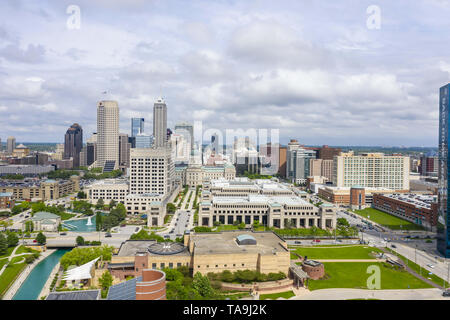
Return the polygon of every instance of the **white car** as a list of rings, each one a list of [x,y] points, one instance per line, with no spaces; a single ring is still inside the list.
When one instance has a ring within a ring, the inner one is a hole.
[[[427,264],[428,267],[433,268],[434,268],[434,265],[430,264]]]

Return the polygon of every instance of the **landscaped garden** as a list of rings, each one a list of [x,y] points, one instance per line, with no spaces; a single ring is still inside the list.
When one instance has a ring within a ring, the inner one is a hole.
[[[381,275],[380,283],[381,289],[409,289],[432,288],[432,286],[415,277],[406,271],[392,266],[387,263],[378,262],[374,263],[368,262],[341,262],[329,263],[325,262],[324,265],[326,274],[322,279],[316,280],[308,279],[308,286],[310,290],[314,290],[330,288],[344,288],[367,289],[367,280],[372,274],[367,272],[368,267],[375,265],[380,267]]]
[[[355,210],[354,212],[359,215],[364,217],[374,222],[393,230],[424,230],[423,227],[412,223],[408,221],[373,208],[368,208],[361,210]]]
[[[282,298],[288,299],[296,295],[292,292],[294,291],[286,291],[286,292],[267,294],[261,294],[260,296],[260,300],[270,299],[275,300],[281,297]]]

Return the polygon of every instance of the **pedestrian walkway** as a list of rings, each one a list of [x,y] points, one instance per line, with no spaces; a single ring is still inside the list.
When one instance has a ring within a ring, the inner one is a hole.
[[[48,250],[42,253],[41,254],[39,258],[37,259],[31,264],[27,266],[26,267],[15,281],[10,287],[3,297],[3,300],[12,300],[12,299],[20,287],[25,281],[28,276],[34,268],[34,267],[51,254],[57,250]]]

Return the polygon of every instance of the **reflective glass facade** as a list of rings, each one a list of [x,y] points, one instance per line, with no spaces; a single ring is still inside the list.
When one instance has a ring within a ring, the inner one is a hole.
[[[449,124],[449,102],[450,98],[449,94],[450,90],[450,84],[440,88],[439,123],[439,165],[438,172],[439,182],[438,195],[439,211],[437,231],[437,248],[446,258],[450,257],[450,231],[448,227],[450,223],[448,214],[449,206],[449,201],[448,192],[449,188],[448,184],[450,180],[448,175],[449,171],[448,169],[449,165],[448,148]]]
[[[138,133],[144,133],[144,118],[132,118],[131,121],[131,135],[132,137],[136,137]]]

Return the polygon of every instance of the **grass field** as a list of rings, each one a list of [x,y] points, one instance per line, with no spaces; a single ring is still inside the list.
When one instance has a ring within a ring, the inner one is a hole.
[[[316,280],[309,280],[309,289],[314,290],[330,288],[344,288],[367,289],[367,281],[371,274],[367,273],[367,268],[372,265],[376,265],[380,267],[381,274],[380,289],[408,289],[408,285],[410,289],[428,288],[432,288],[432,286],[413,276],[406,271],[396,270],[392,268],[385,263],[375,262],[377,263],[363,262],[350,262],[346,263],[324,263],[326,275],[324,279]]]
[[[6,253],[2,255],[0,255],[0,259],[5,258],[10,256],[15,247],[10,247],[8,248]]]
[[[292,297],[296,295],[292,292],[294,291],[287,291],[285,292],[269,294],[261,294],[260,296],[260,300],[271,299],[275,300],[280,297],[287,299],[291,298]]]
[[[394,230],[424,230],[423,227],[412,223],[408,221],[389,214],[373,208],[368,208],[361,210],[354,210],[355,213],[364,217],[381,225]]]
[[[4,271],[0,276],[0,297],[2,297],[6,292],[12,282],[13,282],[26,266],[26,263],[13,264],[21,260],[15,260],[19,258],[24,259],[21,257],[17,257],[12,259],[11,263],[6,267]]]
[[[319,247],[306,247],[296,248],[294,252],[302,256],[306,256],[310,259],[375,259],[375,257],[371,255],[372,251],[379,253],[383,251],[373,247],[358,245],[353,246],[337,246],[333,247],[329,246]]]
[[[423,277],[427,278],[436,284],[440,286],[444,286],[444,280],[433,273],[430,275],[430,271],[422,267],[422,268],[417,264],[403,256],[395,252],[391,249],[387,248],[387,250],[403,259],[406,263],[407,261],[407,266],[411,268],[413,270],[418,274],[422,275]],[[448,284],[446,280],[445,284],[447,288]]]

